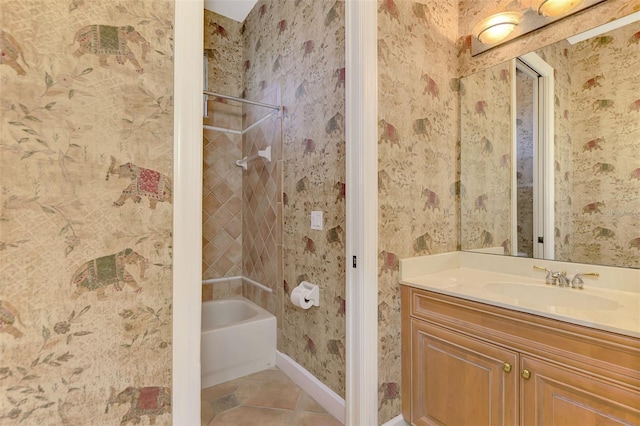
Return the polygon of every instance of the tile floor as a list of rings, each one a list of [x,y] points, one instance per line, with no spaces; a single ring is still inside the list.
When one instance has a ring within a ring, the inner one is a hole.
[[[328,413],[313,399],[294,383],[279,369],[273,368],[201,390],[202,407],[201,412],[201,426],[338,426],[342,424]]]

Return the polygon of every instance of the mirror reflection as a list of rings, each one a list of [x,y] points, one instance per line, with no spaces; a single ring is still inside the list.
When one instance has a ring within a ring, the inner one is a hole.
[[[637,77],[640,66],[640,22],[633,23],[581,41],[560,41],[524,56],[465,77],[461,81],[461,180],[459,189],[461,206],[461,243],[464,250],[636,268],[640,268],[640,81]]]

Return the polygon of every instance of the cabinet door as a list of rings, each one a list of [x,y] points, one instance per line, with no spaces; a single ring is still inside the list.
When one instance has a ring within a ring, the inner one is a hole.
[[[524,374],[522,382],[522,402],[521,409],[523,425],[546,425],[550,426],[571,425],[640,425],[640,393],[625,387],[606,382],[594,377],[562,367],[534,358],[521,356],[521,374],[525,369],[529,374]]]
[[[518,357],[517,353],[414,319],[412,323],[412,366],[411,383],[412,393],[411,416],[413,425],[445,425],[449,426],[466,425],[515,425],[518,420]]]

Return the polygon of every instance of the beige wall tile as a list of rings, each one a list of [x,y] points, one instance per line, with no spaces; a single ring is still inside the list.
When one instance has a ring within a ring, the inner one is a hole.
[[[211,284],[207,284],[202,286],[202,301],[208,301],[213,300],[213,293],[214,295],[213,289],[213,285]]]

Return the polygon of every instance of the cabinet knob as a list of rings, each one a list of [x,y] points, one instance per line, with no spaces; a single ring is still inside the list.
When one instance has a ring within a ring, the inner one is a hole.
[[[521,377],[526,380],[528,380],[531,376],[531,372],[529,370],[525,369],[524,368],[521,372]]]
[[[508,373],[511,372],[512,368],[511,364],[510,364],[507,362],[505,362],[502,367],[504,372]]]

